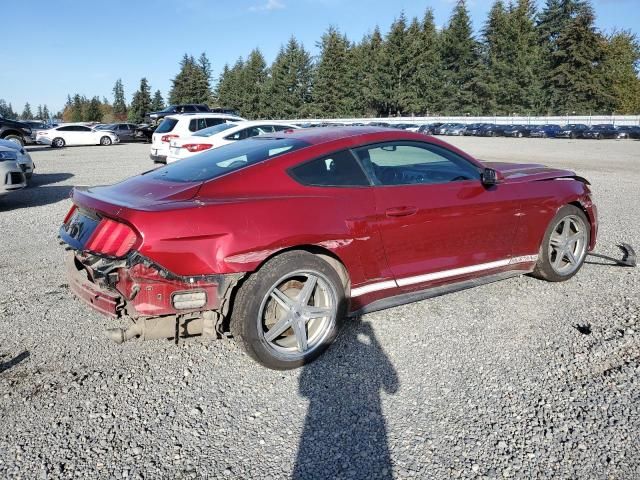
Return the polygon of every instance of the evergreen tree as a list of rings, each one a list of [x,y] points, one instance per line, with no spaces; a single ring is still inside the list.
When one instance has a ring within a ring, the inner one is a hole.
[[[36,119],[41,120],[43,119],[43,114],[42,105],[38,105],[36,112]]]
[[[360,69],[361,78],[359,84],[359,88],[361,99],[361,113],[367,116],[377,116],[385,114],[388,110],[386,99],[384,97],[381,62],[381,58],[383,54],[383,45],[384,41],[378,26],[376,26],[372,34],[365,36],[360,43],[354,50],[354,54],[360,57],[359,65],[356,67]]]
[[[439,112],[441,103],[439,73],[441,67],[439,47],[439,40],[432,9],[428,9],[425,14],[421,23],[421,30],[416,38],[412,39],[413,47],[412,60],[415,64],[415,79],[413,83],[416,93],[416,97],[417,103],[414,110],[423,114]]]
[[[152,102],[151,93],[151,89],[146,78],[143,77],[140,82],[140,88],[134,93],[128,114],[128,120],[133,123],[142,123],[146,114],[152,110],[151,104]]]
[[[73,101],[71,109],[71,122],[79,122],[83,121],[84,115],[84,106],[86,103],[86,98],[82,97],[76,93],[73,97]]]
[[[211,96],[210,83],[205,68],[210,68],[197,63],[193,56],[185,54],[180,63],[180,71],[172,81],[172,87],[169,94],[169,104],[194,103],[205,103],[209,101]],[[201,58],[206,60],[206,56],[202,54]]]
[[[320,117],[336,117],[347,115],[349,111],[348,96],[351,86],[349,82],[349,65],[348,61],[349,45],[347,38],[334,27],[330,27],[323,35],[319,44],[320,52],[320,57],[316,67],[313,83],[313,113]]]
[[[612,97],[605,85],[605,73],[603,67],[605,48],[605,41],[601,34],[595,29],[593,12],[590,6],[586,5],[578,11],[576,16],[564,29],[556,41],[556,48],[552,55],[552,61],[549,73],[549,84],[551,88],[554,110],[558,113],[567,113],[586,114],[600,111],[600,109],[612,103]]]
[[[240,107],[240,115],[251,118],[263,118],[263,100],[264,102],[263,90],[267,75],[266,68],[266,63],[262,54],[259,49],[254,49],[249,55],[244,65],[244,68],[241,74],[241,83],[244,93],[242,97],[242,103]]]
[[[476,73],[479,67],[480,59],[478,45],[472,35],[471,23],[466,5],[464,0],[458,0],[454,9],[448,25],[442,32],[440,44],[441,48],[442,70],[441,68],[442,88],[441,94],[443,113],[450,114],[473,114],[478,112],[478,106],[479,102],[475,94]]]
[[[638,75],[638,68],[640,64],[640,46],[636,37],[633,33],[626,31],[613,33],[607,40],[605,53],[604,70],[606,76],[605,81],[613,96],[612,103],[607,110],[622,114],[640,114],[640,79]]]
[[[163,98],[160,90],[156,90],[153,97],[151,104],[151,111],[159,111],[163,109],[165,107]]]
[[[113,112],[116,117],[120,120],[125,120],[127,112],[127,108],[122,80],[118,79],[115,84],[113,90],[114,97],[113,108]]]
[[[221,107],[234,109],[239,111],[243,106],[244,85],[243,82],[244,62],[242,58],[239,58],[231,69],[225,65],[219,79],[217,90],[217,97],[218,103]]]
[[[17,113],[13,111],[12,105],[11,103],[7,103],[5,100],[0,98],[0,116],[7,119],[17,119],[18,117]]]
[[[90,101],[86,102],[85,107],[83,118],[84,121],[95,122],[101,122],[102,118],[101,102],[98,96],[94,96]]]
[[[27,102],[24,107],[23,111],[20,117],[23,120],[29,120],[33,118],[33,114],[31,110],[30,104]]]
[[[50,117],[50,113],[48,108],[46,104],[43,107],[43,120],[45,121],[49,121]]]

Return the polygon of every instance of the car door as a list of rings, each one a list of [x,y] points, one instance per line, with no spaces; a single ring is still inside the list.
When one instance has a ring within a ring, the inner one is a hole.
[[[498,185],[487,189],[480,180],[480,168],[451,150],[430,143],[398,141],[362,147],[354,150],[374,184],[378,223],[388,263],[399,286],[410,291],[457,278],[480,274],[509,264],[513,240],[518,224],[519,206],[518,193],[509,186]]]

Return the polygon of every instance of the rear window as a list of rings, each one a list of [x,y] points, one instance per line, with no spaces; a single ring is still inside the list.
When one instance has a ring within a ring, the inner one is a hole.
[[[216,134],[236,126],[236,124],[232,123],[223,123],[207,128],[203,129],[193,134],[193,136],[209,137]]]
[[[210,180],[234,171],[305,147],[309,144],[300,140],[291,138],[283,139],[266,137],[262,138],[256,137],[245,141],[231,144],[180,161],[152,171],[146,174],[157,179],[176,182],[194,182]]]
[[[163,120],[155,131],[155,133],[167,133],[172,131],[175,126],[178,122],[178,119],[168,118],[163,119]]]

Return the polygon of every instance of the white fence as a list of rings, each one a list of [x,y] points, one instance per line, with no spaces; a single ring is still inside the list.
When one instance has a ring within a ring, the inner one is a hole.
[[[316,123],[331,122],[348,124],[353,123],[386,122],[390,124],[409,123],[421,124],[438,122],[449,123],[461,123],[465,124],[472,123],[511,124],[529,124],[533,125],[544,124],[582,124],[593,125],[597,124],[632,125],[640,125],[640,115],[593,115],[587,116],[486,116],[482,117],[462,116],[403,117],[377,118],[322,118],[285,120],[286,122],[303,124],[308,123]]]

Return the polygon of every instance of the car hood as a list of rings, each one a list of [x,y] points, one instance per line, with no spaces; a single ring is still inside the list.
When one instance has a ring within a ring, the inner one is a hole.
[[[135,210],[152,210],[156,207],[167,203],[188,201],[194,198],[204,182],[171,182],[159,179],[153,179],[143,174],[123,181],[114,185],[89,187],[75,187],[73,193],[74,202],[89,208],[116,215],[122,207]]]
[[[482,162],[488,167],[494,169],[501,173],[505,182],[512,183],[528,182],[559,178],[576,177],[575,172],[568,170],[549,167],[539,164],[524,164],[500,162]]]

